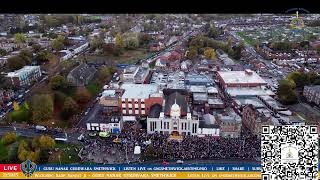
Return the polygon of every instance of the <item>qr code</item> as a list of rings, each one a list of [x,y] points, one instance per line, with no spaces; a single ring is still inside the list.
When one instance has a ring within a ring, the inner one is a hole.
[[[261,170],[262,176],[262,180],[316,180],[318,176],[318,143],[319,145],[318,137],[317,126],[263,126],[261,136],[261,157],[262,165]]]

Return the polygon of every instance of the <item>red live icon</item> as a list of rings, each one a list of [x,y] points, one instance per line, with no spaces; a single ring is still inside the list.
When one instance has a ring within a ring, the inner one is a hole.
[[[20,172],[20,164],[0,164],[0,172]]]

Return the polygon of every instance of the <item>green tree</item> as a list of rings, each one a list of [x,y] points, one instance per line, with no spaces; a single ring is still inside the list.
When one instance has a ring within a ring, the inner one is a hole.
[[[48,53],[43,51],[39,52],[36,54],[35,60],[36,60],[38,64],[42,64],[41,63],[49,61],[48,57]]]
[[[15,132],[9,132],[5,133],[1,139],[1,142],[6,145],[11,144],[15,142],[17,138],[17,136]]]
[[[0,56],[6,56],[8,53],[5,49],[0,49]]]
[[[213,26],[212,25],[209,29],[208,36],[211,38],[216,38],[223,32],[221,30]]]
[[[66,89],[68,85],[67,81],[64,76],[58,75],[56,75],[51,78],[50,79],[49,83],[52,90],[59,90]]]
[[[57,38],[52,41],[51,45],[54,50],[58,51],[62,50],[64,46],[65,38],[62,36],[58,36]]]
[[[198,54],[198,52],[196,48],[194,47],[190,47],[188,50],[187,55],[188,59],[193,60],[196,58],[197,58]]]
[[[50,94],[37,94],[32,97],[32,119],[35,121],[41,121],[51,119],[53,114],[53,102],[52,98]]]
[[[32,48],[35,53],[38,53],[41,49],[41,45],[37,43],[36,43],[32,45]]]
[[[9,58],[8,58],[7,62],[7,66],[11,71],[20,69],[26,65],[26,62],[19,56],[14,56]]]
[[[78,109],[79,108],[77,103],[70,97],[67,97],[64,102],[62,109],[62,113],[61,114],[62,118],[67,119],[76,113]]]
[[[279,85],[277,90],[277,94],[280,101],[282,103],[286,105],[291,104],[293,104],[297,102],[297,95],[294,89],[295,88],[291,81],[287,79],[284,79],[279,81]]]
[[[288,74],[288,79],[294,81],[297,87],[302,87],[306,85],[310,84],[310,79],[307,74],[302,73],[297,71],[295,71]]]
[[[26,41],[26,36],[24,34],[20,33],[16,33],[14,36],[15,42],[20,44],[21,43],[25,43]]]
[[[102,48],[102,47],[104,43],[104,39],[99,37],[95,37],[90,41],[89,45],[90,43],[90,48],[93,50]]]
[[[22,49],[19,54],[20,57],[24,60],[26,64],[30,64],[32,62],[33,54],[29,49]]]

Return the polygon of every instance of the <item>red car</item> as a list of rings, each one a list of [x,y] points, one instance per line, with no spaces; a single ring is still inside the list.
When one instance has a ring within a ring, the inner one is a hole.
[[[162,165],[169,165],[170,163],[166,161],[164,161],[163,160]]]

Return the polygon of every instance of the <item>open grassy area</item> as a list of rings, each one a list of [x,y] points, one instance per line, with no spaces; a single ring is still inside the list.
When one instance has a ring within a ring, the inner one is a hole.
[[[110,62],[106,64],[114,64],[112,63],[119,64],[134,64],[139,60],[144,58],[147,57],[148,54],[145,49],[139,49],[135,50],[131,50],[125,51],[122,55],[118,56],[108,55],[102,55],[88,56],[84,56],[78,57],[82,60],[85,60],[89,62],[92,61],[101,61],[108,62],[108,61]]]
[[[92,83],[89,83],[86,87],[88,91],[89,91],[92,96],[92,97],[96,96],[101,88],[100,88],[98,84],[94,83],[90,82]]]
[[[255,40],[247,36],[246,36],[244,32],[237,32],[237,36],[238,35],[247,43],[252,46],[254,46],[256,42]]]
[[[79,156],[78,158],[78,153],[81,148],[81,146],[77,145],[73,145],[61,143],[56,143],[56,144],[55,148],[59,148],[59,150],[51,155],[49,159],[50,159],[49,164],[59,164],[61,160],[61,164],[67,164],[78,163],[80,160]],[[77,152],[75,149],[76,147],[78,150]],[[59,158],[59,154],[60,156],[60,161]]]

